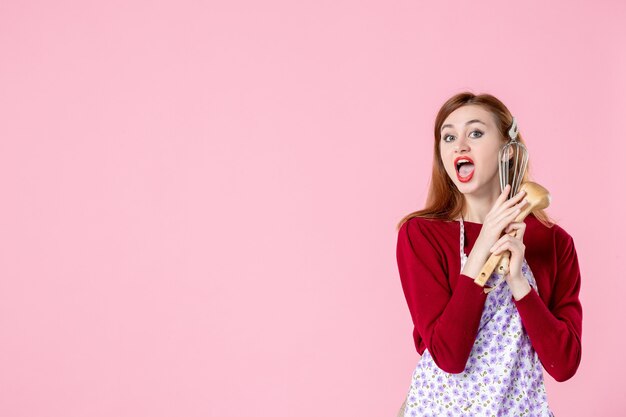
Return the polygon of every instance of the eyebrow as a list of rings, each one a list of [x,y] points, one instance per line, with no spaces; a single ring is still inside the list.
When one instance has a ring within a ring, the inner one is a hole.
[[[473,119],[465,123],[465,125],[468,125],[472,123],[477,123],[475,122],[481,123],[486,126],[487,126],[485,123],[478,119]],[[450,124],[446,124],[441,127],[441,131],[443,131],[444,128],[449,127],[453,128],[452,127],[454,126]]]

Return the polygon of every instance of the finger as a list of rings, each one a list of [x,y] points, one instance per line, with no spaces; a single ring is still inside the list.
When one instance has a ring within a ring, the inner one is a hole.
[[[513,246],[511,242],[506,242],[493,249],[492,252],[496,256],[508,251],[512,253],[516,252],[513,248]]]
[[[526,191],[524,190],[520,190],[516,195],[512,197],[503,204],[504,207],[509,207],[513,205],[518,203],[522,198],[526,196]]]
[[[522,206],[527,203],[527,199],[519,201],[525,195],[525,191],[522,190],[514,197],[508,200],[499,206],[496,204],[492,210],[494,211],[494,217],[496,217],[498,222],[504,217],[509,217],[512,210],[517,206]]]
[[[503,234],[494,245],[500,245],[512,239],[512,236],[508,235],[509,234]]]
[[[510,251],[510,250],[507,244],[502,244],[504,245],[501,245],[492,250],[491,251],[492,254],[497,256],[505,252],[506,251]]]
[[[525,199],[513,206],[503,211],[497,218],[497,223],[499,224],[505,220],[505,224],[509,224],[513,218],[514,219],[521,211],[528,202]]]
[[[499,196],[498,200],[505,201],[508,196],[510,192],[511,186],[510,184],[506,184],[502,191],[500,196]]]
[[[524,255],[525,248],[522,244],[521,247],[512,246],[509,248],[499,251],[496,256],[500,256],[504,253],[509,253],[510,258],[509,265],[508,269],[509,273],[517,276],[521,276],[522,262]],[[505,252],[506,249],[509,252]]]
[[[512,222],[508,225],[507,226],[505,230],[512,231],[512,230],[516,230],[522,228],[524,228],[526,225],[527,224],[523,221],[519,221],[517,222]]]
[[[509,235],[504,235],[494,243],[490,249],[490,252],[495,253],[496,253],[496,251],[500,249],[505,245],[507,241],[510,237]]]
[[[520,243],[519,239],[507,234],[504,234],[490,249],[490,251],[494,253],[499,250],[503,248],[509,248],[513,245],[517,245]]]
[[[511,188],[510,184],[506,184],[500,195],[496,200],[493,207],[497,207],[507,201],[508,196]]]
[[[523,242],[523,240],[526,228],[526,223],[522,222],[520,223],[522,223],[516,233],[515,237],[521,241]]]
[[[489,251],[495,255],[499,255],[505,251],[510,251],[512,255],[515,254],[523,254],[525,250],[525,245],[518,239],[511,237],[499,245],[495,245]]]
[[[514,235],[519,238],[520,231],[523,233],[523,230],[520,229],[525,229],[526,223],[522,222],[511,222],[505,229],[505,233],[509,233],[515,230],[518,232]]]

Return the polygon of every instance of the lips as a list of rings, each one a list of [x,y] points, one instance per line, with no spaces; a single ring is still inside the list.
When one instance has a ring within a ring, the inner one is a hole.
[[[470,157],[464,156],[460,156],[454,159],[454,166],[457,176],[458,180],[461,182],[469,182],[472,178],[475,171],[472,167],[471,170],[465,169],[459,169],[459,163],[465,162],[474,165],[474,161]]]

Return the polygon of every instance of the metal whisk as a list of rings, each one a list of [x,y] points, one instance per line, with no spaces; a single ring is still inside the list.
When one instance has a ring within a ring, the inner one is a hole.
[[[506,144],[502,146],[499,152],[499,173],[501,192],[507,184],[511,184],[511,188],[508,199],[510,199],[518,193],[522,180],[526,172],[528,160],[528,152],[526,147],[522,143],[517,141],[518,129],[516,119],[513,117],[512,125],[508,132],[510,139]]]
[[[518,129],[516,120],[513,116],[512,125],[508,132],[510,138],[509,142],[502,146],[499,152],[499,173],[501,192],[508,183],[512,186],[507,200],[511,198],[517,194],[521,185],[524,176],[526,172],[528,160],[528,152],[526,147],[522,143],[517,141]],[[509,264],[510,252],[506,250],[496,268],[496,272],[502,275],[503,279],[505,274],[509,274]],[[514,237],[517,231],[510,232]]]

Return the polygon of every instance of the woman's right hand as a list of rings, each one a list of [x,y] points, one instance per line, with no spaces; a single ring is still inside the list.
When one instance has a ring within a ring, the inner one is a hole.
[[[510,189],[510,184],[506,186],[486,216],[477,239],[470,253],[463,269],[462,273],[474,279],[479,273],[483,265],[491,254],[490,249],[500,238],[505,229],[519,214],[524,206],[527,202],[523,198],[526,194],[523,190],[510,199],[506,200]]]
[[[523,189],[511,198],[507,200],[511,185],[507,184],[501,194],[497,199],[485,218],[477,242],[489,248],[499,240],[507,226],[517,217],[527,203],[523,198],[526,194]]]

